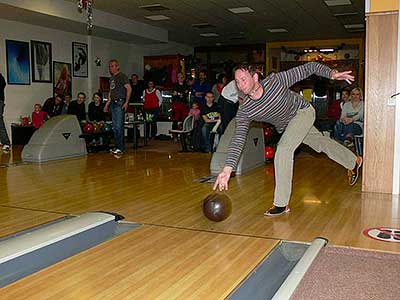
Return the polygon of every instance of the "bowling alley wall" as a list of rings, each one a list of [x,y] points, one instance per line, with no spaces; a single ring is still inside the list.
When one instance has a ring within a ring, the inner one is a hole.
[[[395,139],[395,106],[388,105],[388,101],[393,94],[399,92],[396,87],[397,76],[400,76],[397,70],[398,40],[398,0],[372,0],[366,2],[366,45],[365,68],[365,111],[364,144],[364,160],[362,190],[366,192],[397,193],[393,189],[393,182],[399,180],[394,177],[394,168],[400,169],[400,165],[394,166],[394,158],[396,154],[394,149]]]
[[[187,55],[193,53],[193,48],[188,46],[172,42],[161,44],[140,45],[109,39],[73,33],[4,19],[0,19],[0,54],[0,71],[7,81],[6,53],[5,40],[13,40],[31,43],[31,40],[40,41],[51,43],[52,51],[52,60],[61,62],[72,63],[72,42],[88,44],[88,78],[72,77],[72,99],[76,98],[77,93],[81,91],[87,94],[86,106],[90,103],[92,94],[99,88],[99,76],[109,77],[108,66],[108,61],[114,58],[119,59],[121,66],[121,71],[129,75],[136,72],[141,77],[144,71],[143,60],[144,56],[173,54],[180,53]],[[21,116],[31,115],[35,103],[43,103],[48,98],[52,96],[53,90],[53,83],[32,82],[32,70],[30,70],[31,81],[29,85],[7,85],[5,92],[6,98],[6,107],[4,117],[7,129],[11,138],[10,126],[11,122],[18,122]],[[100,66],[95,63],[96,59],[100,59]],[[29,64],[32,69],[32,57]]]

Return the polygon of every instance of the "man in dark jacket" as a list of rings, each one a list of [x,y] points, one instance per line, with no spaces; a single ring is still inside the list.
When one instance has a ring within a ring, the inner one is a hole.
[[[9,151],[10,149],[10,142],[4,122],[3,113],[4,113],[5,101],[5,96],[4,91],[6,86],[6,82],[2,74],[0,72],[0,141],[3,146],[2,145],[2,150],[5,151]]]

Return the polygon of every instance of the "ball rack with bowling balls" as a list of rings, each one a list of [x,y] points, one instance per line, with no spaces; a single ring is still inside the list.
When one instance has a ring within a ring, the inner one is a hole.
[[[110,147],[110,139],[112,138],[113,134],[111,122],[107,121],[94,122],[86,121],[81,122],[82,134],[80,137],[85,139],[87,147],[88,152],[109,151]]]
[[[276,148],[278,143],[281,136],[282,135],[278,133],[273,125],[266,123],[265,123],[263,127],[264,132],[264,136],[265,156],[265,162],[269,163],[273,161],[274,159]]]

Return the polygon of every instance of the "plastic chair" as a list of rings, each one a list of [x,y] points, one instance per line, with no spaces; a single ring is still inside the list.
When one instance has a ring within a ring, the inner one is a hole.
[[[359,135],[355,135],[353,139],[354,146],[356,154],[356,155],[361,156],[363,155],[363,134]]]
[[[210,139],[211,151],[212,153],[215,152],[218,145],[219,141],[218,129],[221,123],[221,120],[218,120],[214,126],[210,133]]]
[[[182,147],[182,152],[188,152],[187,143],[187,138],[189,137],[193,130],[194,126],[194,116],[190,115],[191,116],[187,116],[183,122],[181,131],[176,129],[174,130],[169,130],[170,135],[171,134],[177,134],[180,139]]]

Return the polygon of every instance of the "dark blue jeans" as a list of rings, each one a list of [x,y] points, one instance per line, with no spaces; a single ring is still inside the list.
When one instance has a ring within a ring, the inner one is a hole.
[[[122,151],[125,151],[124,130],[124,123],[125,111],[122,106],[125,102],[125,100],[121,99],[116,101],[111,101],[110,108],[112,118],[114,135],[116,146],[116,148]]]
[[[3,114],[4,112],[4,105],[5,107],[4,101],[0,101],[0,142],[4,145],[10,145],[10,141],[8,136],[4,122]]]
[[[210,152],[212,151],[211,147],[212,147],[210,138],[211,140],[210,134],[216,123],[204,123],[204,125],[202,127],[203,148],[203,150],[206,152]],[[220,126],[218,129],[219,132],[220,128]]]
[[[347,137],[349,136],[354,137],[354,135],[358,135],[362,134],[362,129],[358,124],[352,123],[351,123],[347,125],[344,124],[338,120],[335,125],[334,130],[334,138],[339,141],[344,142]]]

